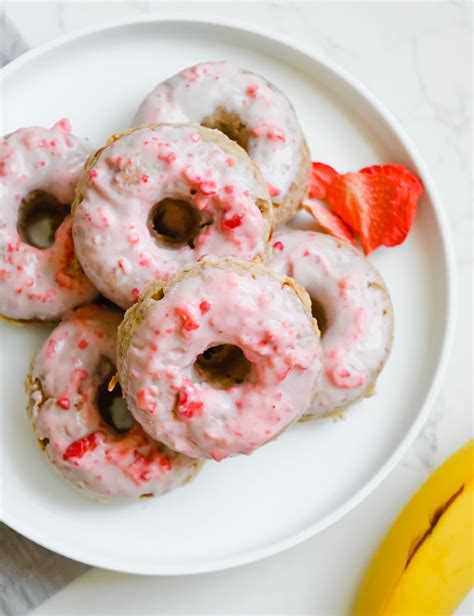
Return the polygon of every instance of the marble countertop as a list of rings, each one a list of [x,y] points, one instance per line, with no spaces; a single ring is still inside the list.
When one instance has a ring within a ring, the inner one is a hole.
[[[323,615],[346,613],[365,565],[397,512],[432,470],[472,435],[472,255],[471,138],[472,4],[460,1],[432,3],[372,2],[159,2],[123,2],[4,2],[0,15],[2,35],[1,58],[3,65],[27,50],[63,34],[93,24],[141,14],[212,16],[258,24],[275,33],[282,33],[319,52],[325,53],[365,84],[396,115],[421,151],[434,177],[446,209],[454,246],[458,273],[458,316],[452,353],[441,390],[427,425],[393,473],[362,505],[331,528],[300,546],[261,562],[225,572],[180,578],[140,577],[95,570],[86,567],[42,549],[0,525],[0,614],[20,615],[39,605],[35,614],[133,614],[314,613]],[[462,614],[472,613],[472,603],[462,608]]]

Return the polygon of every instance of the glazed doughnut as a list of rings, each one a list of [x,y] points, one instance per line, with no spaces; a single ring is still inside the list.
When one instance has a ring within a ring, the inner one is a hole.
[[[53,331],[33,361],[31,372],[27,380],[30,413],[37,438],[48,459],[64,478],[89,495],[107,500],[129,500],[161,494],[185,482],[193,476],[199,465],[198,461],[172,451],[152,440],[132,418],[125,408],[114,409],[114,401],[121,393],[117,386],[112,394],[108,394],[107,384],[115,373],[115,350],[117,329],[122,317],[120,312],[101,306],[87,306],[75,311]]]
[[[75,257],[71,229],[69,209],[74,197],[75,187],[85,161],[90,153],[90,148],[86,142],[72,135],[68,120],[61,120],[50,129],[35,127],[19,129],[0,141],[0,178],[2,190],[2,206],[0,212],[0,315],[16,320],[56,320],[70,309],[93,300],[97,293],[82,271]],[[49,239],[41,233],[41,227],[49,226]]]
[[[147,282],[156,279],[164,280],[180,268],[207,254],[251,259],[263,253],[271,230],[272,206],[267,189],[259,171],[242,149],[220,132],[195,125],[151,125],[138,129],[133,129],[111,138],[107,146],[96,153],[89,161],[79,185],[73,209],[73,230],[76,249],[83,268],[100,291],[112,301],[125,308],[134,303]]]
[[[307,145],[293,108],[286,96],[272,84],[262,77],[228,62],[207,62],[185,69],[157,86],[144,100],[133,120],[133,127],[155,122],[196,122],[204,126],[221,130],[243,147],[258,165],[268,184],[274,207],[275,222],[281,223],[292,217],[307,191],[310,171],[310,159]]]
[[[314,390],[311,405],[305,416],[326,416],[340,411],[363,395],[370,395],[373,391],[376,380],[386,361],[391,348],[393,333],[393,312],[389,293],[379,273],[361,253],[346,242],[322,233],[299,231],[292,231],[275,238],[267,264],[273,270],[291,276],[306,289],[312,299],[313,313],[319,324],[323,354],[323,375]]]
[[[148,286],[139,302],[128,311],[119,331],[117,368],[129,409],[149,434],[176,450],[194,457],[209,457],[218,461],[235,454],[248,454],[276,436],[300,417],[309,405],[313,386],[321,371],[319,334],[315,321],[311,316],[309,298],[304,290],[287,277],[272,273],[261,264],[234,260],[207,259],[179,272],[166,283],[156,282]]]

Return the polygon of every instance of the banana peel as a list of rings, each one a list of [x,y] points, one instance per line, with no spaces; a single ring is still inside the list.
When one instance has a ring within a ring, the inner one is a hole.
[[[405,616],[438,615],[452,614],[474,584],[474,438],[449,458],[442,466],[438,468],[409,502],[392,527],[373,558],[358,593],[353,611],[356,616],[376,616],[396,614]]]

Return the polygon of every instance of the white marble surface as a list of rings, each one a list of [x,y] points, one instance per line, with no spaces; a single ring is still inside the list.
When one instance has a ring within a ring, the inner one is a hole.
[[[361,80],[398,117],[423,154],[439,188],[447,212],[455,250],[458,273],[458,318],[449,367],[429,422],[400,465],[369,499],[331,529],[286,553],[249,566],[226,572],[181,578],[142,578],[93,570],[37,609],[38,614],[313,613],[324,615],[346,613],[366,563],[397,511],[434,468],[472,435],[472,276],[473,272],[471,178],[472,3],[468,2],[239,2],[144,2],[4,2],[2,24],[2,56],[6,61],[21,52],[79,28],[142,13],[213,16],[255,24],[286,36],[330,57]],[[21,551],[35,555],[33,564],[0,557],[0,610],[7,614],[20,614],[43,599],[82,568],[21,540]],[[472,613],[472,602],[463,609],[464,614]],[[18,31],[9,35],[11,23]],[[47,576],[41,563],[47,563]]]

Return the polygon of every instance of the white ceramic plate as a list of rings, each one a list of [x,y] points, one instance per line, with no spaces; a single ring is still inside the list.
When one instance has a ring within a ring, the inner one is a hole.
[[[423,165],[397,124],[362,87],[329,63],[270,36],[229,25],[172,20],[142,19],[84,32],[30,52],[3,70],[3,133],[31,124],[50,125],[63,116],[70,117],[75,134],[87,136],[99,146],[110,134],[127,127],[140,100],[158,82],[186,66],[209,59],[227,59],[263,74],[285,91],[294,104],[316,160],[327,161],[340,170],[353,170],[377,162],[400,162],[420,174],[427,188],[412,233],[400,248],[377,251],[371,258],[381,271],[393,296],[397,330],[392,355],[379,381],[377,395],[358,404],[343,421],[318,421],[295,426],[278,440],[246,458],[241,457],[207,465],[194,483],[158,499],[127,505],[101,505],[82,497],[52,473],[36,446],[26,415],[23,382],[31,356],[48,332],[48,327],[1,324],[2,427],[0,445],[3,456],[3,520],[22,534],[59,553],[93,565],[132,573],[179,574],[216,570],[256,560],[289,547],[328,527],[368,495],[396,464],[423,425],[437,391],[445,361],[453,318],[452,264],[441,207]]]

